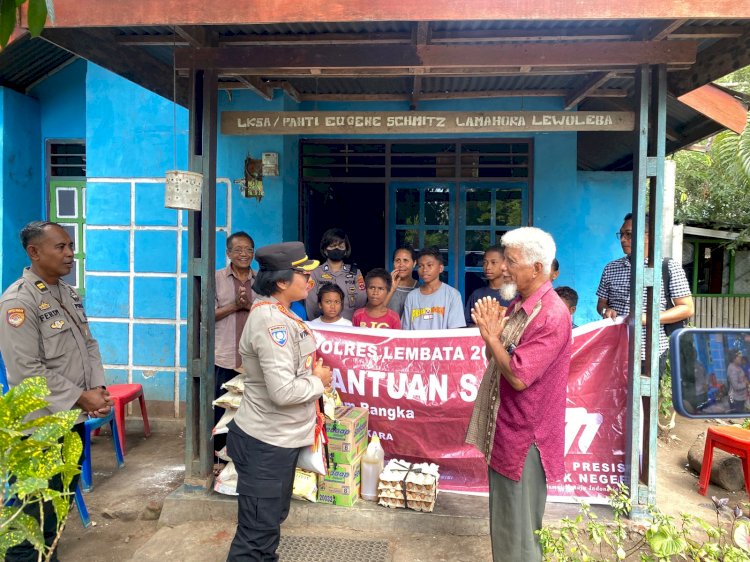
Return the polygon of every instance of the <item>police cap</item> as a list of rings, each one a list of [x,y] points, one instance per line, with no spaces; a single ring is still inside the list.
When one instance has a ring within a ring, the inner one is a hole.
[[[276,244],[265,246],[257,250],[255,257],[260,266],[260,271],[272,271],[297,270],[309,272],[318,267],[319,262],[308,258],[303,242],[296,241]]]

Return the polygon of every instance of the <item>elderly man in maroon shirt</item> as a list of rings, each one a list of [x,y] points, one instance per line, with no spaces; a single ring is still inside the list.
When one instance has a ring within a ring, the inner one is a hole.
[[[547,493],[546,484],[564,477],[564,432],[567,382],[569,371],[572,338],[570,313],[553,288],[549,279],[552,260],[555,256],[555,244],[551,236],[538,228],[517,228],[505,234],[502,240],[505,256],[501,294],[506,299],[514,298],[501,318],[499,302],[489,297],[480,300],[473,309],[472,316],[486,344],[488,366],[479,390],[466,440],[484,452],[489,466],[491,540],[494,561],[527,561],[542,560],[541,547],[534,532],[541,528]]]

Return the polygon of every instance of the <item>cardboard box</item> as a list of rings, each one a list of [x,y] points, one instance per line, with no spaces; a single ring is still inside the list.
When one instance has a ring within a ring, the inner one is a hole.
[[[325,485],[328,492],[337,494],[348,495],[355,489],[359,489],[361,481],[361,457],[358,457],[353,464],[340,464],[330,463],[328,469],[328,474],[325,476],[318,475],[318,487]]]
[[[335,411],[336,421],[326,420],[326,429],[328,440],[329,462],[339,464],[346,464],[350,465],[363,454],[367,446],[368,411],[362,408],[347,406],[338,406]]]
[[[359,493],[360,489],[359,482],[350,490],[348,494],[340,493],[331,490],[341,489],[336,487],[337,485],[324,482],[319,485],[317,499],[318,503],[328,504],[349,507],[354,505],[357,501],[359,497]]]

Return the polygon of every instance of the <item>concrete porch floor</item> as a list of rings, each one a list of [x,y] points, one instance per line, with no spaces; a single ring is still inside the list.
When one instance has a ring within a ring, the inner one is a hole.
[[[156,420],[152,421],[153,435],[145,440],[139,420],[128,420],[127,453],[123,470],[116,468],[110,435],[93,438],[94,489],[85,496],[94,526],[83,530],[77,511],[73,510],[60,544],[59,553],[61,560],[87,559],[101,561],[139,560],[220,561],[225,559],[234,532],[236,520],[236,502],[234,498],[213,493],[192,493],[182,486],[184,473],[184,437],[182,420]],[[309,536],[322,534],[355,540],[388,540],[391,562],[450,561],[481,561],[490,559],[486,498],[440,492],[434,514],[424,514],[406,510],[390,510],[362,500],[352,508],[329,506],[294,500],[289,518],[283,527],[283,535]],[[680,470],[680,495],[692,505],[690,512],[697,513],[696,507],[706,503],[706,498],[688,491],[695,486],[695,476]],[[548,503],[544,522],[555,524],[561,517],[577,515],[577,505]],[[662,465],[668,476],[679,467],[668,461]],[[596,507],[597,514],[606,519],[611,512],[608,507]],[[669,483],[660,483],[659,496],[668,495]],[[722,495],[722,491],[712,489],[708,493]]]

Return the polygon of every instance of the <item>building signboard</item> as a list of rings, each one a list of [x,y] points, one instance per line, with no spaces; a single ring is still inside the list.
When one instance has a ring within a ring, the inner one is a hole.
[[[499,133],[567,131],[632,131],[634,126],[634,112],[600,111],[584,111],[580,112],[558,111],[453,112],[449,111],[333,111],[287,112],[229,111],[221,113],[221,133],[227,135],[301,135],[316,134],[375,135],[387,134],[464,133],[473,135],[479,133]]]

